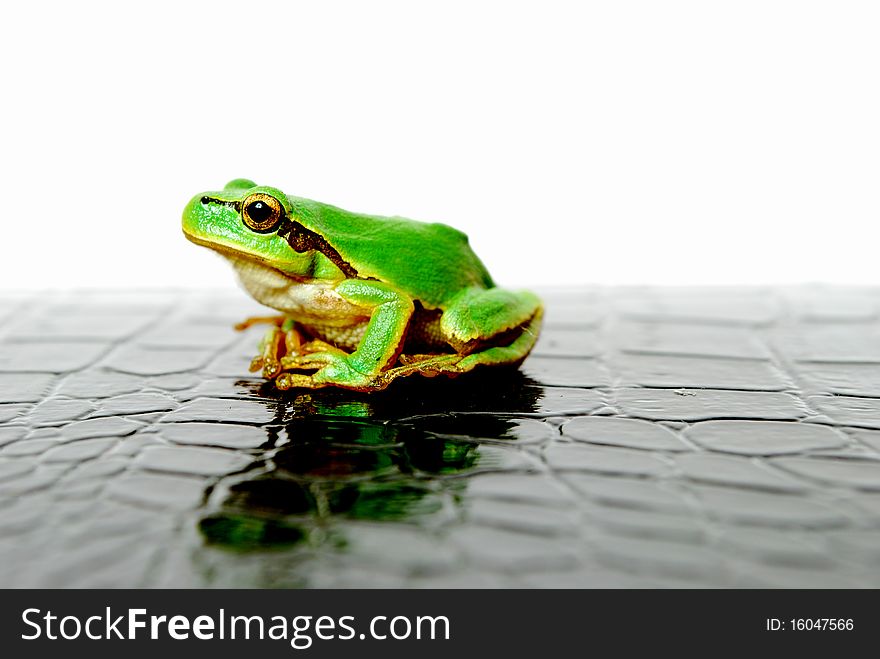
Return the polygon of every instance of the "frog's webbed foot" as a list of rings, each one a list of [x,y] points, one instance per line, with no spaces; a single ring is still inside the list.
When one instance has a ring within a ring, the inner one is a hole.
[[[291,320],[280,317],[278,318],[256,319],[252,318],[245,321],[236,327],[248,327],[261,322],[269,322],[274,325],[264,335],[260,342],[258,355],[252,359],[249,368],[250,372],[262,371],[262,375],[267,379],[273,379],[281,373],[282,369],[280,360],[287,355],[296,354],[302,349],[302,337]]]
[[[281,370],[308,371],[316,371],[330,364],[343,363],[345,357],[348,353],[337,347],[320,340],[315,339],[303,344],[298,344],[294,350],[288,343],[288,349],[284,355],[280,357],[279,362]]]
[[[345,359],[347,352],[325,341],[304,336],[299,329],[295,321],[284,316],[249,317],[235,326],[236,330],[242,331],[259,324],[269,324],[269,328],[261,338],[258,349],[258,354],[250,361],[249,370],[253,373],[260,372],[265,379],[275,381],[278,388],[282,390],[293,388],[315,388],[327,386],[334,383],[315,376],[328,366],[359,381],[365,376],[350,370]],[[290,371],[313,371],[311,374]],[[328,374],[335,371],[331,368]]]
[[[284,373],[275,380],[280,389],[295,386],[318,388],[332,385],[359,390],[371,390],[376,388],[374,382],[376,375],[361,372],[347,353],[338,348],[325,344],[323,350],[294,355],[287,355],[280,360]],[[288,373],[288,371],[316,371],[309,376],[298,373]]]

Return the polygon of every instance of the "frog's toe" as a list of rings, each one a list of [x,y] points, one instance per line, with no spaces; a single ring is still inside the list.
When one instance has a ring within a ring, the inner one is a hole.
[[[333,345],[319,339],[315,339],[303,344],[297,352],[302,355],[306,355],[314,353],[328,353],[343,356],[347,354],[345,351]]]
[[[272,379],[281,373],[282,369],[279,360],[275,359],[271,359],[267,360],[264,360],[262,372],[263,377],[267,379]]]
[[[313,370],[321,368],[332,363],[338,356],[331,353],[321,352],[292,355],[287,355],[281,358],[280,363],[284,370]]]
[[[290,327],[286,328],[282,325],[282,329],[285,330],[284,341],[285,352],[289,355],[297,354],[301,353],[302,347],[302,337],[297,329],[291,325]]]
[[[275,380],[276,387],[280,390],[284,391],[297,388],[306,388],[313,389],[325,387],[328,384],[315,381],[312,376],[300,374],[284,372],[279,375]]]
[[[271,324],[281,326],[286,317],[278,315],[280,316],[255,316],[249,317],[233,326],[236,331],[243,331],[253,326],[260,324]]]
[[[275,326],[266,332],[260,342],[259,349],[259,354],[251,360],[249,367],[250,372],[257,372],[262,370],[262,375],[267,379],[272,379],[278,375],[281,371],[280,358],[285,349],[286,338],[286,334],[280,326]]]

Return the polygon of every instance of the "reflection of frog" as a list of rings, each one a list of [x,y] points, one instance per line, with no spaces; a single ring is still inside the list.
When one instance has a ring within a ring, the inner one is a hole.
[[[384,389],[395,378],[416,373],[427,375],[464,373],[480,365],[519,364],[527,355],[536,341],[542,318],[542,301],[529,291],[513,292],[497,287],[461,232],[442,224],[425,224],[402,218],[359,215],[313,201],[284,195],[279,190],[236,179],[221,191],[201,193],[190,201],[183,214],[183,231],[190,240],[220,252],[231,261],[246,288],[258,301],[282,312],[282,317],[267,319],[275,324],[261,343],[261,353],[251,365],[280,388],[333,386],[365,391]]]
[[[419,379],[404,388],[364,397],[340,389],[281,397],[270,391],[271,383],[240,382],[253,395],[279,407],[275,421],[266,428],[266,451],[253,471],[229,474],[206,491],[210,512],[200,520],[199,528],[207,543],[242,551],[299,546],[342,546],[348,543],[345,520],[407,521],[435,513],[444,506],[443,498],[451,493],[458,504],[465,500],[469,478],[458,478],[492,466],[479,445],[481,441],[519,441],[521,417],[535,414],[542,391],[519,372],[508,373],[493,371],[478,379],[464,378],[458,381]]]
[[[281,447],[272,457],[273,470],[267,473],[260,470],[258,477],[236,481],[223,490],[220,510],[201,519],[199,528],[208,542],[239,550],[289,546],[308,539],[310,531],[319,520],[336,517],[358,520],[394,521],[439,511],[443,505],[441,492],[429,482],[432,475],[466,473],[479,461],[478,444],[435,436],[410,427],[363,420],[304,417],[288,424],[286,433],[299,440]],[[510,424],[498,418],[498,433],[503,433]],[[464,483],[456,478],[451,487],[463,487]]]

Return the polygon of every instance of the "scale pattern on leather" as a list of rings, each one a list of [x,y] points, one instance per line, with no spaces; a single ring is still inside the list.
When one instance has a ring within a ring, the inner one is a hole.
[[[230,325],[262,310],[239,294],[191,292],[4,294],[0,300],[0,586],[292,586],[624,587],[629,586],[880,587],[880,290],[804,287],[776,289],[600,288],[550,294],[542,339],[520,371],[477,372],[456,380],[407,378],[377,396],[325,390],[280,396],[246,371],[262,329],[235,334]]]

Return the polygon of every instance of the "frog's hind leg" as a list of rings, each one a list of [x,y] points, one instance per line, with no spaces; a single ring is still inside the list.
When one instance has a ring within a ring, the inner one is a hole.
[[[510,291],[502,288],[482,289],[466,289],[454,298],[451,305],[444,311],[440,321],[440,327],[445,339],[461,354],[469,354],[481,351],[491,346],[508,344],[531,327],[536,339],[540,324],[542,305],[540,298],[528,291]],[[522,341],[528,345],[524,357],[534,344],[526,339]],[[537,316],[537,323],[533,322]]]
[[[529,292],[516,292],[495,288],[491,289],[470,289],[459,295],[441,317],[440,328],[444,338],[458,351],[453,354],[427,355],[401,355],[400,365],[383,372],[379,378],[386,384],[396,378],[418,373],[427,376],[442,374],[456,375],[467,372],[480,365],[517,365],[524,360],[536,343],[543,317],[542,303],[538,297]]]
[[[523,361],[536,343],[543,316],[543,311],[540,304],[529,319],[521,328],[515,339],[507,345],[492,346],[469,354],[414,355],[401,360],[407,363],[389,370],[381,374],[380,380],[383,387],[396,378],[416,374],[432,377],[441,374],[456,375],[468,372],[481,365],[517,365]]]
[[[513,342],[505,346],[493,346],[466,356],[456,364],[456,371],[461,372],[467,372],[479,365],[519,365],[528,355],[537,341],[543,317],[543,310],[540,304],[528,322],[522,327],[522,331]]]

